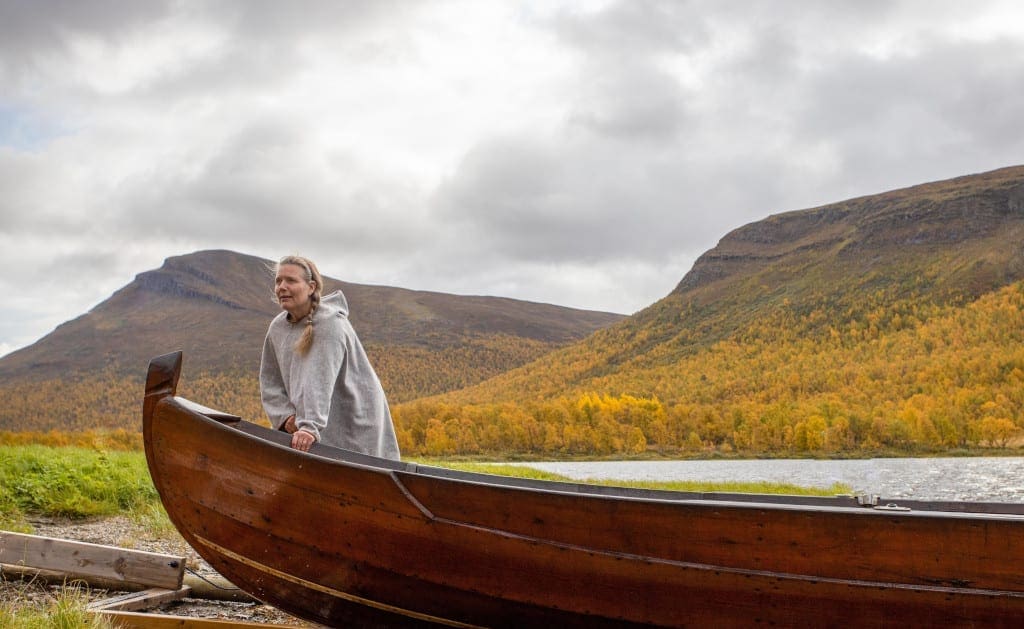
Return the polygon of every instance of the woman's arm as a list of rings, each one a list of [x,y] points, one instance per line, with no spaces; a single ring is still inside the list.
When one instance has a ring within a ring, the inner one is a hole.
[[[296,408],[295,425],[298,431],[306,431],[317,441],[321,441],[321,432],[327,425],[334,388],[345,360],[346,352],[341,336],[342,332],[339,320],[333,316],[317,322],[312,346],[303,358],[298,382],[293,383],[295,393],[293,397]]]
[[[271,423],[275,429],[281,429],[289,417],[296,415],[296,410],[289,398],[287,388],[281,372],[279,362],[268,332],[263,349],[259,374],[261,398],[264,409]]]

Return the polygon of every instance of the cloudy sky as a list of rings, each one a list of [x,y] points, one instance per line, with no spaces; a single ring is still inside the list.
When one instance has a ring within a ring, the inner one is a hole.
[[[312,256],[326,274],[350,281],[465,294],[495,295],[632,314],[668,293],[701,255],[732,229],[775,213],[1024,162],[1024,4],[992,1],[591,1],[171,0],[0,0],[0,258],[5,306],[0,313],[0,354],[28,344],[102,301],[142,271],[158,267],[166,257],[214,247],[274,258],[293,252]]]

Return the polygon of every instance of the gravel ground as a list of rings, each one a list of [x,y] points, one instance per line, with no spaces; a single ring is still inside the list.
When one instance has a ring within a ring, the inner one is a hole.
[[[128,518],[119,516],[94,520],[80,521],[45,519],[31,520],[35,535],[72,540],[186,557],[186,569],[200,576],[218,575],[179,535],[173,533],[165,537],[154,535],[144,527]],[[302,621],[270,606],[259,603],[245,603],[203,600],[188,598],[145,611],[149,613],[291,625],[298,627],[318,627],[313,624]],[[48,586],[39,582],[0,579],[0,605],[15,606],[20,609],[45,609],[61,586]],[[89,600],[101,600],[117,593],[94,589],[88,593]]]

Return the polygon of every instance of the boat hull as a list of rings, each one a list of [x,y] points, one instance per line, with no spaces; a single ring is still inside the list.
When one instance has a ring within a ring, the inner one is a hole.
[[[179,367],[157,367],[175,373],[170,384],[151,374],[143,420],[150,471],[169,516],[190,544],[224,576],[256,597],[297,616],[332,626],[474,625],[479,626],[748,626],[752,624],[871,626],[1016,626],[1024,618],[1023,515],[980,514],[681,498],[673,493],[642,492],[607,495],[567,484],[511,483],[484,475],[451,475],[323,447],[306,454],[287,448],[287,436],[246,422],[213,419],[173,395]]]

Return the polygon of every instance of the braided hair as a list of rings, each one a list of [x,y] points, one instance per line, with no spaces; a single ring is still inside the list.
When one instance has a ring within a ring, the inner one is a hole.
[[[313,319],[322,297],[323,280],[315,264],[307,258],[294,255],[282,257],[278,262],[276,271],[279,271],[282,265],[293,265],[303,269],[305,282],[314,284],[314,291],[310,297],[311,307],[309,314],[305,318],[305,328],[296,344],[294,349],[300,354],[305,355],[312,346],[313,338]]]

